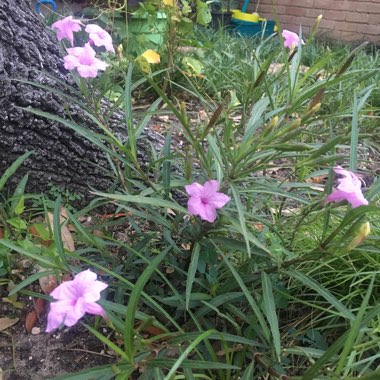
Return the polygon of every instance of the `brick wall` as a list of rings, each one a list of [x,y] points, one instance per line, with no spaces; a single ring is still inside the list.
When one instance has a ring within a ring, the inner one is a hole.
[[[319,35],[327,38],[352,42],[364,41],[366,40],[380,44],[380,0],[261,0],[259,4],[258,11],[261,17],[265,17],[269,19],[276,19],[275,12],[277,13],[282,26],[284,28],[298,33],[301,24],[304,35],[308,32],[314,24],[317,16],[322,14],[323,16],[319,29]],[[248,12],[253,12],[256,8],[257,0],[248,7]]]

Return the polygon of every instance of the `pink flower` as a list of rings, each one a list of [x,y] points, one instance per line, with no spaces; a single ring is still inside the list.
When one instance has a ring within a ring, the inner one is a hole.
[[[202,219],[210,222],[214,222],[217,216],[216,209],[221,208],[230,200],[230,197],[222,193],[218,192],[219,186],[218,181],[214,180],[211,180],[206,182],[203,186],[196,182],[190,185],[186,185],[185,189],[190,198],[188,201],[188,210],[190,214],[195,215],[199,215]]]
[[[361,182],[359,178],[352,172],[346,170],[339,166],[334,168],[334,172],[343,177],[337,179],[338,185],[336,189],[330,195],[326,197],[324,203],[335,202],[339,202],[345,200],[349,202],[353,208],[358,207],[362,205],[368,205],[368,201],[364,197],[361,190]]]
[[[115,53],[115,51],[112,42],[112,38],[108,32],[107,32],[99,26],[95,24],[88,24],[85,29],[86,32],[89,33],[90,40],[90,44],[92,42],[93,43],[97,46],[104,46],[106,50]]]
[[[73,32],[77,32],[81,30],[81,25],[83,25],[80,20],[73,19],[71,15],[61,20],[59,20],[52,24],[52,29],[56,31],[58,40],[60,41],[64,39],[68,39],[71,43],[71,46],[75,45],[74,44],[74,39]]]
[[[299,36],[295,33],[287,30],[283,30],[282,32],[282,36],[284,39],[284,44],[285,48],[289,48],[293,49],[299,45]],[[305,44],[303,40],[301,40],[301,42],[303,45]]]
[[[97,76],[98,70],[105,70],[108,64],[102,61],[95,57],[96,53],[88,43],[83,47],[79,47],[71,48],[67,49],[69,54],[64,57],[64,67],[69,70],[72,70],[76,68],[80,76],[84,78],[93,78]]]
[[[48,322],[46,332],[50,332],[63,324],[70,327],[74,325],[87,313],[105,317],[105,312],[103,308],[95,302],[101,299],[100,292],[109,286],[107,284],[96,280],[97,276],[95,273],[88,269],[77,274],[72,281],[63,282],[49,294],[57,301],[50,303],[50,310],[48,316]]]

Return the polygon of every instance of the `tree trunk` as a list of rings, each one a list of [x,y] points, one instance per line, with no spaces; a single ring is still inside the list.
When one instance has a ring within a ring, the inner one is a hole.
[[[63,61],[54,33],[45,27],[28,0],[0,0],[0,128],[0,175],[19,157],[28,150],[34,152],[24,163],[10,180],[10,187],[14,187],[25,174],[29,174],[27,191],[36,193],[45,192],[51,183],[72,192],[81,194],[88,201],[90,187],[103,191],[109,189],[114,180],[107,160],[103,152],[67,127],[56,122],[39,117],[17,107],[30,107],[66,118],[67,101],[45,90],[9,79],[20,78],[35,82],[44,83],[58,87],[48,75],[70,83],[70,77],[63,66]],[[96,126],[84,118],[79,108],[70,105],[70,118],[80,125],[96,130]],[[149,132],[148,140],[156,140],[157,136]],[[115,119],[123,120],[123,116]]]

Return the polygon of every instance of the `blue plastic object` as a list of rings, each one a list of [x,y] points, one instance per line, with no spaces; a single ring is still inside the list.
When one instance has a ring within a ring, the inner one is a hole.
[[[36,4],[36,11],[39,15],[41,12],[41,4],[47,5],[51,5],[52,6],[52,10],[55,11],[57,10],[57,6],[54,0],[38,0]]]
[[[243,5],[242,8],[242,12],[245,13],[246,13],[248,5],[250,0],[245,0]]]
[[[270,20],[264,21],[254,22],[244,21],[232,18],[230,28],[233,32],[238,33],[243,36],[251,37],[260,34],[264,31],[264,35],[270,35],[274,33],[275,21]]]

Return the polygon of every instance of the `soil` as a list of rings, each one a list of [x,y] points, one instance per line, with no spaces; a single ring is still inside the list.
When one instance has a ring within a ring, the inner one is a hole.
[[[33,380],[52,379],[61,374],[74,373],[86,368],[90,368],[111,363],[115,363],[116,359],[99,340],[92,335],[85,327],[79,324],[71,328],[67,328],[50,334],[44,333],[45,323],[45,318],[41,318],[41,321],[37,322],[33,331],[34,335],[27,332],[25,326],[25,319],[29,308],[26,307],[19,311],[19,315],[15,315],[14,308],[6,303],[0,303],[0,318],[6,316],[14,318],[16,316],[21,319],[13,326],[0,332],[0,380]]]

